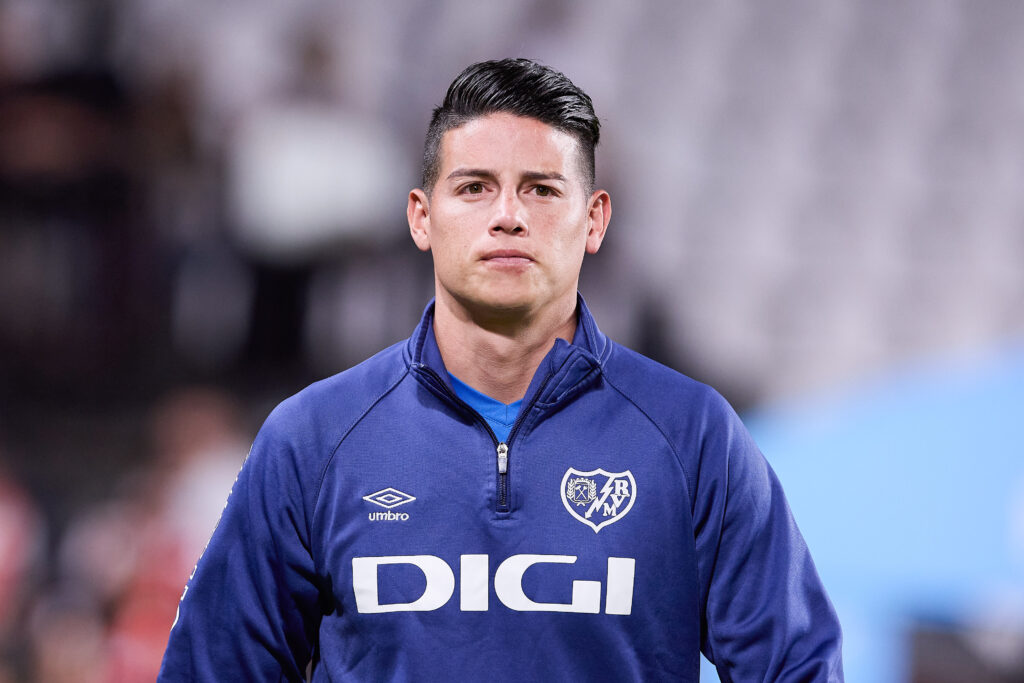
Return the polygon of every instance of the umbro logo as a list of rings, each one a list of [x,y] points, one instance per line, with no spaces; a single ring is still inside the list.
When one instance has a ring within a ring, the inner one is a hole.
[[[363,497],[364,500],[389,509],[414,501],[415,497],[394,488],[389,487]]]
[[[409,514],[404,512],[392,512],[390,509],[415,501],[416,497],[391,487],[364,496],[363,500],[387,509],[386,512],[377,511],[368,513],[368,520],[373,521],[405,521],[409,520]]]

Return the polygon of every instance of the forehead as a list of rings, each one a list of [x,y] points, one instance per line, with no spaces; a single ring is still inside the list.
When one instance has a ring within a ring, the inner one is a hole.
[[[574,137],[539,120],[505,113],[495,113],[472,119],[460,126],[446,131],[441,142],[440,178],[445,178],[453,169],[470,167],[490,170],[559,172],[568,178],[581,174],[578,144]]]

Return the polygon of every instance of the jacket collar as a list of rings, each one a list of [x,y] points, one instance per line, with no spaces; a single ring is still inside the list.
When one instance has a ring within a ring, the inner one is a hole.
[[[535,398],[542,403],[552,403],[558,401],[589,378],[598,375],[611,349],[611,343],[599,329],[582,296],[577,293],[577,328],[571,343],[558,338],[539,366],[524,397],[528,401],[539,391],[543,392]],[[432,298],[426,307],[417,328],[407,342],[404,354],[410,369],[419,374],[428,369],[451,389],[446,368],[437,345],[433,329],[435,302]]]

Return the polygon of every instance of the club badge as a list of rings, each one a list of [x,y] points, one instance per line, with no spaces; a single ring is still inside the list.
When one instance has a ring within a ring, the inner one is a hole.
[[[592,528],[597,533],[603,528],[619,520],[627,514],[634,504],[636,495],[636,482],[630,471],[612,474],[602,469],[583,472],[570,467],[562,478],[560,496],[564,506],[571,516]]]

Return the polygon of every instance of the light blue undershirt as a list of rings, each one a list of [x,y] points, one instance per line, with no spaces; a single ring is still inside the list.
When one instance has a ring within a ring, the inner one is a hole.
[[[506,442],[522,403],[522,399],[510,404],[505,404],[478,391],[466,384],[450,373],[448,373],[453,388],[457,396],[480,414],[491,428],[500,442]]]

